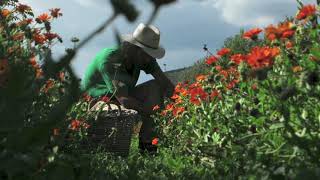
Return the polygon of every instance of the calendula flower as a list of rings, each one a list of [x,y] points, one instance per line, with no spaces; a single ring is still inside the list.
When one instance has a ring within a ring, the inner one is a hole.
[[[46,13],[44,13],[40,15],[36,18],[36,21],[40,23],[43,22],[48,22],[51,18],[51,16]]]
[[[297,72],[299,72],[303,70],[301,66],[294,66],[293,68],[292,66],[292,71],[296,73]]]
[[[105,95],[106,96],[101,97],[101,99],[100,100],[104,102],[109,102],[110,101],[110,97],[109,97]]]
[[[259,33],[261,33],[263,30],[259,28],[254,28],[244,33],[242,37],[246,39],[256,39]]]
[[[281,50],[277,47],[272,47],[274,48],[269,47],[265,46],[267,47],[254,47],[248,55],[247,58],[247,62],[253,69],[267,67],[273,65],[273,61],[276,56],[279,55],[280,51]]]
[[[47,93],[54,85],[55,84],[53,80],[52,79],[48,79],[50,80],[47,80],[44,88],[44,92]]]
[[[85,93],[82,95],[82,99],[87,102],[90,102],[92,99],[92,97],[86,93]]]
[[[312,4],[308,4],[310,5],[306,5],[301,8],[296,17],[299,21],[300,20],[304,19],[310,16],[312,16],[316,14],[316,6]]]
[[[167,111],[172,111],[174,107],[175,106],[171,103],[172,104],[167,104],[166,108],[164,109]]]
[[[152,145],[158,145],[159,139],[158,138],[154,138],[152,141]]]
[[[5,18],[7,18],[11,13],[11,11],[7,9],[2,9],[1,12],[1,16]]]
[[[177,94],[175,94],[171,97],[170,98],[174,100],[179,98],[181,97]]]
[[[53,41],[52,40],[59,37],[58,34],[49,32],[48,33],[44,33],[45,38],[49,40],[49,41]]]
[[[232,61],[236,64],[239,65],[241,62],[246,60],[246,56],[241,54],[235,54],[230,57],[231,61]]]
[[[197,75],[196,78],[197,81],[204,81],[207,77],[207,75]]]
[[[24,33],[20,32],[21,33],[17,33],[12,36],[12,40],[16,41],[20,41],[24,39]]]
[[[27,5],[23,4],[18,4],[16,8],[17,11],[21,13],[29,12],[32,11],[31,7]]]
[[[60,8],[53,8],[55,9],[50,9],[51,15],[52,17],[56,18],[63,15],[60,11]]]
[[[34,34],[33,36],[33,40],[37,43],[35,44],[44,44],[47,39],[45,38],[47,37],[41,34]]]
[[[17,25],[18,26],[23,26],[31,24],[33,21],[33,19],[31,18],[27,18],[29,19],[23,19],[23,20],[18,22]]]
[[[70,125],[70,129],[76,131],[74,130],[79,130],[81,126],[79,125],[81,125],[81,121],[80,121],[76,119],[75,119],[73,120],[72,120]]]
[[[285,44],[287,49],[291,49],[294,45],[292,41],[287,41],[286,44]]]
[[[208,65],[210,65],[218,61],[218,58],[217,57],[212,55],[213,56],[211,56],[207,59],[206,59],[205,63]]]
[[[177,116],[181,114],[181,113],[185,111],[185,108],[183,107],[176,107],[175,109],[174,107],[172,114],[173,112],[173,116]]]
[[[153,108],[153,111],[155,111],[161,108],[160,107],[159,105],[155,105]]]
[[[214,98],[219,96],[219,91],[217,90],[213,90],[210,94],[210,99],[213,100]]]
[[[223,48],[217,52],[217,55],[222,56],[224,56],[230,53],[231,51],[231,49],[227,48]]]

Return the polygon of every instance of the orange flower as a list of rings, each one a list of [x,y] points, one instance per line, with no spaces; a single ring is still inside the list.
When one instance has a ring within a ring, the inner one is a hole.
[[[208,65],[210,65],[218,61],[218,58],[217,57],[212,55],[213,56],[211,56],[207,59],[206,59],[205,63]]]
[[[76,120],[72,120],[70,125],[70,129],[73,130],[79,130],[80,129],[81,121],[74,119]]]
[[[239,65],[241,62],[246,60],[246,56],[241,54],[235,54],[230,57],[230,58],[234,63]]]
[[[299,21],[300,20],[307,18],[308,16],[312,16],[316,14],[316,6],[314,5],[308,4],[310,5],[306,5],[301,8],[296,17]]]
[[[12,36],[12,40],[16,41],[20,41],[24,39],[24,33],[20,32],[21,33],[16,33],[16,34]]]
[[[167,115],[167,111],[165,110],[164,109],[161,113],[162,116],[166,116]]]
[[[174,100],[179,98],[181,97],[177,94],[175,94],[170,98]]]
[[[82,95],[82,99],[86,101],[86,102],[90,102],[92,99],[92,97],[86,93],[85,93]]]
[[[287,49],[291,49],[294,45],[293,42],[289,41],[286,42],[286,47]]]
[[[155,111],[161,108],[159,107],[161,106],[157,105],[153,107],[153,111]]]
[[[299,72],[303,70],[301,66],[294,66],[292,69],[292,71],[296,73],[297,72]]]
[[[40,15],[36,18],[37,21],[42,22],[48,22],[51,18],[51,16],[46,13],[44,13]]]
[[[110,98],[109,97],[105,95],[106,96],[101,97],[101,99],[100,100],[104,102],[109,102],[110,100]]]
[[[45,38],[49,40],[50,41],[51,41],[56,38],[59,37],[58,34],[54,33],[49,33],[51,32],[47,33],[44,33]]]
[[[176,116],[177,116],[186,110],[185,109],[184,107],[178,107],[173,109],[173,115]]]
[[[256,39],[258,34],[262,32],[263,30],[259,28],[254,28],[244,33],[242,37],[246,39]]]
[[[75,119],[71,121],[69,129],[73,130],[75,131],[80,130],[81,127],[86,128],[84,129],[88,129],[90,126],[90,125],[86,123],[82,120],[79,120]]]
[[[248,55],[247,58],[247,62],[253,69],[267,67],[273,65],[273,59],[280,53],[280,49],[277,47],[272,47],[274,48],[269,47],[265,46],[267,47],[254,47]]]
[[[165,110],[168,111],[172,111],[174,107],[174,105],[172,103],[167,105]]]
[[[219,91],[217,90],[213,90],[210,95],[210,99],[213,100],[214,98],[219,96]]]
[[[217,71],[221,71],[222,70],[222,66],[218,65],[219,66],[215,66],[215,68]]]
[[[38,44],[44,44],[47,39],[45,38],[47,37],[41,34],[35,34],[34,33],[33,38],[37,45]]]
[[[190,100],[192,103],[198,105],[199,103],[198,97],[200,97],[201,100],[205,100],[208,96],[208,95],[204,90],[202,87],[196,87],[194,88],[193,88],[189,90],[189,94],[191,95]]]
[[[17,23],[18,26],[22,26],[31,24],[33,21],[33,19],[29,18],[27,19],[25,19]]]
[[[154,138],[152,141],[152,145],[158,145],[159,139],[158,138]]]
[[[231,49],[227,48],[223,48],[217,52],[217,55],[222,56],[229,54],[231,51]]]
[[[18,4],[18,6],[16,8],[18,12],[23,13],[27,12],[28,11],[32,11],[31,7],[27,5],[22,4]]]
[[[46,94],[49,90],[50,89],[54,86],[54,81],[51,79],[47,80],[47,81],[44,88],[44,91]]]
[[[52,17],[56,18],[63,15],[63,14],[59,12],[60,10],[60,8],[53,8],[55,9],[50,9],[51,15]]]
[[[207,77],[207,75],[198,75],[196,78],[197,81],[204,81]]]
[[[1,9],[1,16],[5,18],[7,18],[11,13],[11,11],[7,9],[3,9],[2,11]]]
[[[257,84],[252,84],[251,88],[254,90],[257,90],[258,89]]]

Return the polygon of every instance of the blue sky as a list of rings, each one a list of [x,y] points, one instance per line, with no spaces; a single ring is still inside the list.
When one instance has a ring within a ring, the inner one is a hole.
[[[163,64],[166,64],[166,70],[171,70],[190,66],[199,59],[204,57],[203,44],[207,44],[209,49],[213,52],[221,47],[225,39],[239,32],[241,28],[246,30],[255,27],[264,27],[272,23],[276,23],[288,16],[293,16],[297,11],[297,4],[295,0],[188,0],[178,0],[175,4],[163,8],[154,23],[161,31],[161,43],[166,50],[166,57],[157,61],[164,72],[165,69]],[[80,40],[102,23],[113,12],[107,0],[21,0],[22,2],[32,6],[37,16],[41,13],[46,12],[51,8],[61,8],[63,15],[60,19],[53,23],[53,29],[64,39],[64,43],[55,45],[53,51],[55,57],[59,57],[64,53],[64,49],[72,46],[70,39],[76,35]],[[132,33],[138,24],[146,21],[150,14],[152,9],[151,4],[146,0],[133,0],[138,10],[140,10],[140,15],[136,22],[132,23],[127,22],[123,17],[117,18],[111,27],[95,38],[88,44],[82,48],[74,60],[72,65],[77,75],[81,78],[87,66],[98,51],[106,47],[112,46],[116,44],[112,29],[116,27],[121,34],[125,34]],[[139,79],[138,84],[143,82],[152,78],[152,75],[147,75],[142,72]],[[317,0],[303,0],[304,3],[315,3]]]

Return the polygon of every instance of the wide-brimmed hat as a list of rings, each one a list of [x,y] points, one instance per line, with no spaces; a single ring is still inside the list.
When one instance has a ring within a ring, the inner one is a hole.
[[[161,59],[165,54],[165,49],[159,44],[160,42],[160,33],[159,29],[152,25],[146,26],[146,25],[142,23],[141,22],[135,30],[133,34],[130,34],[122,35],[121,38],[122,41],[126,41],[130,43],[140,47],[148,54],[153,57],[157,59]]]

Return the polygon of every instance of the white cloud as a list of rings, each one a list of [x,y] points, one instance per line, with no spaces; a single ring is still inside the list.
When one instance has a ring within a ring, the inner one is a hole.
[[[237,26],[265,26],[269,24],[275,23],[283,19],[287,16],[294,16],[297,11],[297,4],[295,0],[271,0],[267,1],[263,0],[209,0],[205,4],[211,3],[219,12],[222,18],[226,23],[231,24]],[[315,0],[305,0],[302,2],[309,3],[315,3]]]

